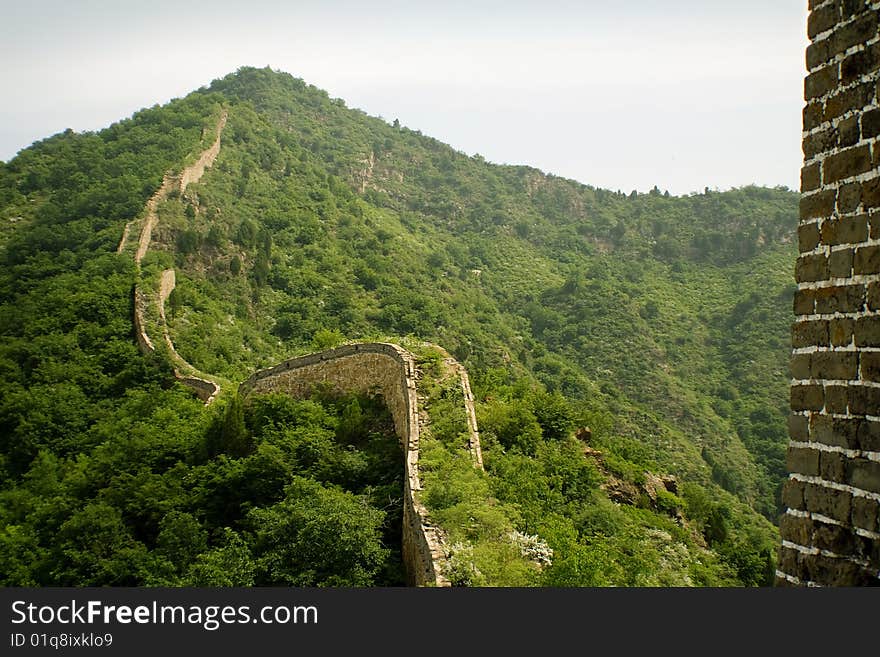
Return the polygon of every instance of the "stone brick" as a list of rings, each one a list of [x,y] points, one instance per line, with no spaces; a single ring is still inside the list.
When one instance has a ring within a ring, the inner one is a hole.
[[[854,487],[859,489],[876,493],[880,493],[880,462],[874,461],[864,458],[848,459],[847,468],[847,482]]]
[[[786,454],[786,466],[789,472],[813,476],[818,476],[819,472],[820,453],[816,450],[812,449],[799,448],[789,447]]]
[[[858,355],[853,352],[830,351],[811,353],[810,368],[812,379],[849,380],[855,379],[858,369]]]
[[[798,227],[798,236],[799,250],[801,253],[811,251],[818,246],[820,239],[820,233],[818,223],[814,222],[813,223],[803,224]]]
[[[862,352],[859,357],[860,363],[860,378],[867,381],[880,382],[880,352]]]
[[[787,540],[800,545],[808,545],[811,543],[813,530],[813,523],[811,519],[807,517],[800,517],[788,514],[781,515],[779,524],[780,534]]]
[[[855,323],[853,319],[847,318],[835,318],[828,321],[828,335],[830,344],[835,347],[840,347],[852,344]]]
[[[880,282],[873,282],[868,285],[866,298],[867,308],[870,310],[876,310],[880,309]]]
[[[793,379],[802,380],[809,379],[811,374],[811,362],[812,354],[792,354],[790,362],[790,372]]]
[[[843,185],[838,189],[837,198],[837,209],[842,214],[850,213],[858,209],[861,202],[861,183],[854,182]]]
[[[819,476],[826,480],[840,482],[844,481],[846,474],[846,469],[845,458],[842,454],[835,452],[817,452],[819,455]]]
[[[818,189],[821,184],[821,164],[817,162],[801,168],[801,192],[808,192]]]
[[[821,33],[829,30],[835,26],[839,19],[839,11],[836,3],[831,3],[830,5],[826,5],[812,11],[809,15],[807,23],[807,33],[810,40],[814,40],[817,35]]]
[[[823,120],[830,121],[852,110],[861,109],[871,102],[876,90],[875,86],[868,82],[836,93],[827,99],[824,104]]]
[[[872,167],[871,155],[869,146],[865,144],[836,153],[828,157],[823,163],[823,183],[828,184],[869,171]]]
[[[863,420],[859,422],[857,434],[857,448],[866,451],[880,451],[880,422],[869,420]]]
[[[873,347],[880,346],[880,317],[874,316],[858,318],[855,322],[854,332],[855,340],[856,347]]]
[[[838,64],[832,63],[811,73],[805,78],[804,87],[804,100],[807,101],[824,96],[830,91],[836,87],[839,81],[838,74]]]
[[[873,109],[862,114],[861,119],[861,138],[868,139],[876,137],[880,134],[880,109]]]
[[[823,104],[820,100],[809,104],[805,106],[802,112],[803,124],[803,128],[805,131],[812,130],[823,122],[825,114],[825,109]]]
[[[805,136],[802,142],[802,149],[805,159],[810,159],[819,154],[830,151],[838,147],[839,141],[839,133],[837,128],[829,127],[824,130]]]
[[[792,440],[803,441],[809,440],[809,418],[804,415],[789,414],[788,419],[788,423],[789,435]]]
[[[795,322],[792,326],[792,346],[795,348],[813,346],[827,346],[829,337],[829,324],[828,320],[810,320],[806,321]]]
[[[842,558],[835,558],[820,554],[818,555],[806,555],[801,566],[806,569],[806,577],[811,581],[819,582],[827,586],[861,586],[867,584],[870,575],[857,564]]]
[[[868,181],[867,181],[862,184],[862,201],[866,209],[880,207],[880,178],[874,178]],[[875,150],[880,151],[880,145],[875,145]]]
[[[854,115],[840,122],[838,126],[838,145],[841,149],[856,145],[860,140],[860,133],[859,116]]]
[[[847,85],[864,75],[868,74],[877,69],[880,64],[880,47],[876,43],[868,47],[847,57],[841,62],[840,77],[843,84]]]
[[[800,220],[806,220],[814,218],[823,218],[830,217],[834,210],[836,202],[836,190],[830,189],[802,196],[799,203],[800,215]]]
[[[845,51],[854,45],[867,42],[871,37],[875,35],[877,28],[877,16],[875,12],[868,12],[846,25],[837,29],[833,34],[831,38],[831,54],[835,55]]]
[[[814,291],[815,301],[815,313],[820,314],[829,314],[837,312],[850,313],[862,310],[865,302],[865,286],[861,284],[854,285],[829,287],[819,289]]]
[[[829,257],[829,273],[831,278],[848,278],[852,276],[853,260],[853,249],[848,248],[833,251]]]
[[[874,245],[859,248],[855,251],[853,265],[854,274],[871,274],[880,273],[880,245]]]
[[[797,315],[806,315],[813,314],[815,306],[815,298],[812,290],[798,290],[794,292],[793,303],[793,312]],[[880,299],[880,295],[878,295],[878,299]]]
[[[807,48],[805,54],[805,61],[807,70],[812,71],[829,61],[831,59],[830,48],[831,44],[830,40],[827,39],[812,43]]]
[[[868,219],[867,215],[859,215],[852,217],[845,217],[837,219],[829,219],[822,222],[820,231],[823,244],[831,245],[848,244],[861,242],[866,240],[868,236]]]
[[[806,484],[804,491],[804,499],[807,510],[813,513],[819,513],[840,522],[848,522],[851,511],[851,493],[813,484]]]
[[[801,568],[800,559],[801,556],[799,552],[791,548],[784,546],[780,546],[778,557],[778,569],[787,574],[804,579],[806,578]]]
[[[870,531],[874,532],[878,531],[878,515],[880,515],[880,504],[875,500],[862,497],[854,497],[852,501],[852,522],[854,526]]]
[[[793,385],[790,389],[791,409],[794,411],[811,410],[816,411],[822,410],[824,406],[824,390],[822,385],[807,385]]]
[[[831,0],[831,4],[837,4],[840,8],[842,22],[850,19],[859,14],[864,13],[869,10],[872,0]],[[829,0],[820,0],[816,5],[821,4]]]
[[[791,479],[787,479],[784,483],[782,491],[782,502],[788,508],[798,510],[805,510],[805,505],[804,495],[806,486],[805,483]]]
[[[802,256],[796,262],[795,275],[797,282],[812,282],[828,279],[829,275],[828,257],[824,254],[818,254]]]
[[[846,385],[827,385],[824,387],[825,407],[826,413],[843,414],[847,412],[848,404],[848,390]]]
[[[860,385],[850,385],[848,389],[849,403],[849,408],[851,413],[861,415],[880,415],[880,388],[871,387]]]
[[[858,440],[859,420],[855,419],[835,418],[822,414],[816,414],[811,417],[810,426],[810,440],[827,445],[851,449],[858,449]]]
[[[854,534],[849,528],[838,525],[816,522],[813,527],[813,532],[811,537],[812,545],[822,550],[826,550],[836,554],[847,555],[854,552],[856,543]]]
[[[871,239],[876,239],[880,238],[880,208],[876,208],[869,211],[869,235]],[[880,153],[880,148],[877,148],[878,153]],[[880,168],[880,163],[878,163],[878,168]]]

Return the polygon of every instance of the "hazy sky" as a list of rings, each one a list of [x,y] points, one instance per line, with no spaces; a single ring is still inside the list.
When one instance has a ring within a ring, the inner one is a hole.
[[[0,0],[0,160],[7,161],[30,143],[70,127],[77,131],[99,129],[140,109],[178,97],[244,65],[282,69],[345,100],[348,105],[419,130],[469,154],[479,153],[492,162],[530,165],[603,188],[646,191],[655,185],[674,194],[750,184],[798,186],[807,0],[543,0],[395,2],[217,0],[213,2],[152,0]]]

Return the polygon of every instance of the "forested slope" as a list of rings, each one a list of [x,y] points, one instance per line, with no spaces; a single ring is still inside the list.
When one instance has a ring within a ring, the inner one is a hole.
[[[456,582],[463,583],[618,585],[767,583],[776,541],[775,520],[784,467],[788,335],[798,195],[785,189],[748,188],[680,197],[603,191],[526,167],[492,165],[397,124],[365,115],[288,75],[266,70],[244,69],[165,107],[153,107],[96,134],[62,133],[36,144],[0,168],[0,282],[2,482],[0,569],[8,584],[193,582],[195,564],[238,559],[239,583],[269,582],[262,547],[276,507],[325,490],[370,497],[355,475],[318,476],[301,463],[304,438],[276,440],[248,420],[236,424],[233,398],[206,410],[173,382],[168,363],[138,355],[130,328],[134,264],[114,251],[126,222],[139,213],[167,170],[179,168],[213,138],[212,121],[221,106],[229,110],[220,155],[199,183],[159,206],[159,222],[144,268],[175,267],[178,285],[168,302],[170,332],[179,353],[197,368],[235,381],[291,355],[349,340],[406,336],[441,344],[469,368],[477,401],[487,474],[461,468],[430,500],[433,513],[460,527],[456,514],[483,513],[473,534],[457,536]],[[494,498],[498,513],[553,549],[552,563],[540,570],[505,574],[503,554],[480,555],[478,535],[502,524],[486,507],[475,510],[466,501]],[[278,483],[263,497],[230,501],[241,508],[222,519],[193,500],[192,468],[210,468],[210,485],[230,490],[249,466],[278,472]],[[159,554],[163,529],[181,521],[192,529],[189,561],[137,576],[131,574],[133,553]],[[360,555],[366,574],[327,575],[317,584],[393,582],[377,551]],[[82,573],[82,526],[105,548],[99,573]],[[392,514],[363,523],[386,551]],[[334,442],[312,447],[319,461],[345,442],[346,430],[333,429]],[[156,493],[169,479],[182,493],[168,501]],[[291,410],[291,433],[313,426]],[[658,489],[659,474],[675,475],[676,483]],[[321,420],[326,430],[342,420]],[[141,511],[125,505],[139,498]]]

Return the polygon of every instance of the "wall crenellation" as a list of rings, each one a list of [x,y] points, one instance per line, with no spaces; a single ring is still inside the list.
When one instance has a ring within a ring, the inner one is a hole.
[[[784,514],[779,524],[782,537],[776,583],[792,585],[843,585],[880,584],[880,313],[880,3],[875,0],[811,0],[807,31],[811,42],[806,51],[807,73],[804,84],[802,193],[798,233],[799,255],[795,269],[794,323],[792,329],[790,442],[786,458],[790,476],[783,489]]]

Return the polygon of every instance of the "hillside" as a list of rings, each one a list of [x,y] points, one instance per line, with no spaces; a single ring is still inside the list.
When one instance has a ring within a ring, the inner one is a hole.
[[[168,328],[178,354],[200,371],[234,383],[288,357],[348,340],[406,339],[439,343],[468,368],[476,397],[486,474],[456,468],[428,499],[433,515],[450,527],[477,527],[457,534],[457,583],[568,585],[767,584],[772,565],[786,439],[787,369],[797,195],[789,190],[752,187],[680,197],[599,190],[522,166],[499,166],[462,154],[414,130],[363,113],[284,73],[243,69],[185,97],[141,112],[98,133],[62,133],[37,143],[0,168],[0,331],[2,478],[0,569],[6,584],[233,583],[376,584],[400,581],[386,556],[392,520],[374,507],[351,532],[365,532],[359,572],[305,579],[278,567],[278,538],[299,528],[265,529],[307,498],[337,510],[389,484],[387,472],[369,484],[359,467],[342,455],[382,424],[379,416],[357,414],[365,429],[353,427],[339,402],[316,400],[326,411],[279,410],[277,440],[249,415],[234,423],[235,396],[226,395],[207,408],[174,381],[168,359],[141,356],[132,336],[132,284],[173,267],[177,286],[166,303]],[[218,116],[227,113],[219,156],[199,181],[159,202],[152,242],[138,272],[130,255],[115,252],[127,224],[138,217],[168,171],[178,171],[212,143]],[[538,571],[514,568],[507,555],[481,547],[480,536],[509,523],[553,549],[552,564]],[[243,491],[239,482],[268,470],[276,474],[266,491]],[[233,496],[222,513],[203,504],[219,491]],[[193,539],[186,549],[168,547],[168,536],[182,531]]]

